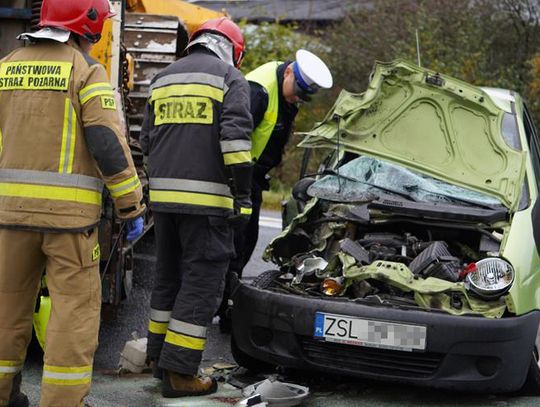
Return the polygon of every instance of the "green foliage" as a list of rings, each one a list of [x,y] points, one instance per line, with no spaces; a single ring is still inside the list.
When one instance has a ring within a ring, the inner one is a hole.
[[[476,85],[513,89],[528,99],[530,109],[536,121],[540,120],[540,8],[538,0],[374,0],[345,17],[344,21],[328,27],[314,39],[308,40],[293,27],[283,27],[267,25],[257,35],[261,36],[255,46],[251,45],[255,65],[267,61],[266,55],[283,55],[289,50],[291,59],[296,46],[312,47],[329,65],[334,77],[335,87],[330,91],[322,91],[312,103],[303,107],[296,123],[296,131],[306,131],[323,118],[325,113],[332,105],[341,88],[354,92],[363,92],[367,87],[369,75],[376,60],[389,61],[400,57],[417,63],[416,31],[420,42],[421,65],[439,72],[459,78]],[[274,171],[274,176],[285,185],[291,186],[297,178],[303,152],[295,147],[300,137],[294,136],[288,146],[282,166]]]
[[[331,30],[330,39],[332,50],[332,68],[338,84],[352,91],[359,92],[366,88],[368,75],[375,60],[388,60],[403,58],[417,62],[416,29],[419,35],[422,66],[459,78],[476,85],[510,88],[526,95],[530,78],[530,67],[529,62],[540,47],[539,25],[538,20],[539,6],[537,0],[437,0],[375,0],[372,9],[363,9],[348,16],[342,23]],[[351,41],[351,32],[356,32],[355,41]]]
[[[241,69],[245,74],[269,61],[278,61],[294,60],[296,50],[302,48],[317,52],[321,47],[317,38],[298,31],[298,27],[291,25],[284,25],[264,22],[259,25],[247,24],[245,21],[240,23],[244,36],[247,45],[246,52]]]
[[[278,60],[282,61],[294,60],[296,51],[301,48],[309,50],[319,55],[325,59],[329,48],[323,45],[319,37],[302,33],[297,26],[267,23],[263,23],[257,26],[240,22],[247,46],[247,51],[241,69],[244,75],[267,62]],[[273,180],[271,187],[275,197],[281,197],[290,190],[290,186],[298,179],[301,160],[303,150],[294,148],[300,140],[299,136],[293,135],[290,141],[281,166],[273,171]],[[307,105],[301,107],[294,125],[295,131],[307,131],[313,126],[314,122],[322,120],[328,109],[328,92],[315,96],[313,101]],[[335,91],[330,93],[331,101],[339,94]],[[274,204],[280,200],[276,198]]]

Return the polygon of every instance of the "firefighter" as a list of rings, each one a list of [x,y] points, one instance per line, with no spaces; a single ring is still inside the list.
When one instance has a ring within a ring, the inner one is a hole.
[[[231,224],[246,222],[251,211],[250,188],[252,167],[250,154],[252,123],[249,107],[249,85],[238,69],[243,56],[244,40],[239,27],[226,17],[209,20],[193,33],[187,48],[188,55],[167,67],[153,79],[141,134],[141,146],[148,159],[150,191],[150,206],[154,215],[157,258],[155,279],[151,300],[148,346],[148,355],[158,366],[156,375],[163,374],[162,393],[165,398],[209,394],[217,390],[216,380],[197,376],[198,369],[206,342],[207,329],[221,300],[229,261],[234,252]]]
[[[252,203],[252,212],[247,227],[235,230],[234,237],[236,255],[230,263],[229,272],[236,272],[241,278],[243,269],[248,262],[256,246],[258,235],[260,209],[262,202],[262,191],[269,189],[269,181],[268,172],[281,163],[285,146],[292,131],[294,121],[298,111],[298,104],[311,101],[311,96],[321,88],[331,88],[333,84],[332,76],[326,64],[318,57],[309,51],[300,49],[296,53],[296,60],[284,62],[275,61],[266,63],[246,75],[250,88],[250,99],[254,128],[252,136],[252,156],[254,163],[251,199]],[[230,321],[226,316],[228,288],[219,312],[220,318],[220,331],[225,332],[230,331]]]
[[[107,0],[43,0],[39,32],[20,34],[19,39],[28,41],[28,46],[16,50],[0,61],[0,319],[0,406],[28,406],[28,398],[20,392],[21,372],[32,331],[32,318],[42,272],[46,270],[52,309],[46,336],[40,406],[83,406],[83,400],[90,390],[94,352],[97,346],[101,301],[97,226],[100,220],[102,191],[105,184],[114,200],[118,217],[126,220],[131,236],[142,231],[142,190],[125,137],[120,131],[119,111],[104,68],[85,54],[99,38],[105,20],[115,15]]]

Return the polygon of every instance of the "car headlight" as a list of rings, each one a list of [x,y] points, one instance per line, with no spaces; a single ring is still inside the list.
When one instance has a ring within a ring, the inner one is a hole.
[[[500,258],[485,258],[475,263],[475,269],[468,273],[466,277],[466,284],[468,288],[479,296],[486,299],[495,299],[507,292],[511,286],[514,280],[515,274],[514,270],[510,263]]]

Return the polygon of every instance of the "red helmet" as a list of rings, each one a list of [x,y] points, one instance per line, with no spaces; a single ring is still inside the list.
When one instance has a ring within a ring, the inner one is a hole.
[[[226,17],[220,17],[222,18],[211,19],[202,24],[198,29],[193,32],[190,38],[190,42],[192,41],[201,34],[205,32],[213,32],[221,35],[228,39],[233,45],[233,61],[236,67],[240,67],[243,57],[245,48],[243,35],[239,27],[233,21]]]
[[[105,20],[115,15],[115,13],[108,0],[43,0],[39,26],[50,26],[64,29],[80,35],[89,41],[94,43],[99,41]]]

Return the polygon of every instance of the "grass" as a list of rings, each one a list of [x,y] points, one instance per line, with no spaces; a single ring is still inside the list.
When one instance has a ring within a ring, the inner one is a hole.
[[[290,198],[291,191],[288,187],[283,189],[266,191],[263,191],[263,198],[262,209],[268,210],[281,211],[281,202]]]

